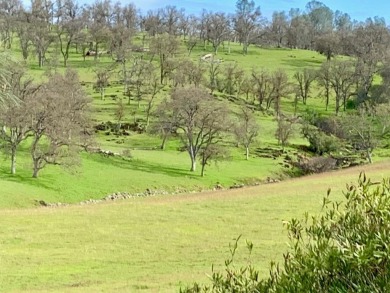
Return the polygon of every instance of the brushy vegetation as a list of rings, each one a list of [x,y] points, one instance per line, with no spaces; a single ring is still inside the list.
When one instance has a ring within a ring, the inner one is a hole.
[[[231,257],[225,261],[225,272],[214,271],[210,277],[212,285],[202,287],[197,284],[181,292],[353,292],[386,292],[390,290],[390,268],[389,261],[390,257],[389,242],[390,179],[385,179],[381,182],[372,182],[365,174],[361,174],[356,185],[348,185],[342,201],[331,199],[329,190],[323,200],[323,213],[319,216],[310,216],[306,212],[304,220],[293,219],[285,222],[290,242],[291,249],[283,255],[284,260],[281,265],[273,263],[270,270],[270,278],[262,279],[259,272],[251,262],[245,267],[236,268],[234,260],[240,237],[230,246]],[[253,243],[247,241],[246,245],[250,255],[253,249]]]

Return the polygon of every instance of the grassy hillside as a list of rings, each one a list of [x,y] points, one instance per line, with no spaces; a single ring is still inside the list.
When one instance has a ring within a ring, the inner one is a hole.
[[[180,143],[177,139],[170,141],[166,151],[155,150],[161,142],[157,137],[144,134],[131,133],[130,137],[118,137],[101,135],[97,137],[97,143],[101,148],[119,153],[130,150],[132,158],[127,160],[119,158],[107,158],[97,155],[83,154],[82,165],[71,170],[64,170],[56,166],[47,166],[37,180],[32,180],[28,144],[19,152],[17,173],[16,177],[9,175],[9,158],[5,155],[0,156],[0,207],[25,207],[34,205],[38,199],[53,202],[77,202],[91,198],[100,198],[112,192],[123,191],[132,193],[142,191],[147,188],[170,191],[181,190],[199,190],[212,188],[219,183],[226,187],[236,183],[260,181],[268,177],[277,177],[280,172],[279,160],[258,157],[253,155],[249,161],[244,161],[244,150],[233,146],[233,141],[228,141],[231,146],[231,159],[208,167],[204,178],[200,177],[199,172],[193,173],[189,172],[189,159],[186,153],[179,151]],[[135,119],[145,118],[144,100],[139,108],[134,100],[129,106],[121,85],[117,85],[116,81],[121,77],[117,74],[113,74],[111,79],[112,86],[107,89],[107,99],[102,101],[99,94],[92,89],[95,66],[103,66],[113,62],[109,57],[102,57],[96,65],[92,56],[83,61],[82,55],[72,52],[68,66],[75,68],[79,73],[86,90],[93,100],[93,118],[96,123],[115,120],[114,114],[118,99],[122,98],[126,106],[125,122],[131,122]],[[251,47],[248,56],[241,55],[241,47],[237,44],[232,44],[230,54],[226,47],[221,49],[217,57],[224,60],[224,63],[235,62],[247,70],[265,68],[272,70],[284,67],[291,77],[295,71],[307,67],[318,67],[325,58],[313,51],[281,49],[267,49]],[[272,116],[256,113],[261,128],[258,141],[253,145],[252,150],[269,147],[278,148],[274,135],[276,124]],[[47,68],[39,69],[36,65],[37,61],[33,58],[29,60],[29,72],[36,80],[40,80]],[[196,60],[211,49],[198,47],[191,54],[191,59]],[[286,111],[293,111],[293,100],[285,99],[282,108]],[[321,109],[322,101],[314,99],[308,103],[310,107],[315,106]],[[297,132],[291,143],[300,144],[305,143]],[[168,88],[160,94],[156,104],[169,94]],[[54,51],[48,53],[50,61],[55,63]],[[179,55],[183,56],[187,55],[183,46]],[[20,53],[17,49],[12,52],[19,58]],[[299,105],[299,112],[307,108]],[[236,107],[235,103],[230,103],[232,108]],[[56,61],[61,64],[61,58]],[[60,65],[58,70],[64,70]]]
[[[183,285],[195,280],[207,282],[206,274],[211,272],[211,265],[221,269],[224,259],[228,257],[228,244],[239,235],[243,237],[237,259],[238,264],[246,262],[245,238],[254,242],[252,261],[265,277],[271,260],[281,260],[281,254],[287,250],[287,237],[281,222],[294,217],[302,217],[305,210],[314,215],[320,212],[321,200],[330,186],[333,197],[340,198],[346,183],[355,182],[363,167],[358,167],[339,171],[255,187],[208,193],[142,198],[94,205],[51,208],[3,209],[0,224],[0,263],[0,292],[173,292]],[[375,181],[390,175],[390,162],[364,166],[366,174]]]

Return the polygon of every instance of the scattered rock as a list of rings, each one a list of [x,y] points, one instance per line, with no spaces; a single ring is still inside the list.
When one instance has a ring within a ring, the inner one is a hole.
[[[39,200],[38,203],[42,206],[48,206],[48,204],[44,201],[43,200]]]
[[[235,184],[229,187],[229,189],[233,189],[242,188],[246,185],[242,184],[239,184],[235,183]]]
[[[276,179],[269,177],[268,176],[265,182],[266,183],[277,183],[281,181],[278,179]]]
[[[89,199],[79,202],[78,205],[83,205],[98,204],[102,202],[113,201],[135,198],[140,197],[145,197],[161,195],[191,193],[203,192],[207,190],[190,190],[179,188],[174,191],[170,192],[163,190],[155,190],[148,188],[145,191],[136,193],[120,192],[115,192],[104,197],[100,199]],[[38,205],[44,207],[59,207],[68,206],[72,204],[57,202],[59,203],[49,203],[43,200],[35,200]],[[246,186],[250,186],[251,184],[248,185],[235,183],[235,184],[229,187],[229,189],[234,189],[243,188]],[[264,183],[274,183],[279,182],[279,180],[268,177]],[[224,188],[218,181],[212,190],[223,190]],[[258,185],[261,183],[257,182],[251,185]]]

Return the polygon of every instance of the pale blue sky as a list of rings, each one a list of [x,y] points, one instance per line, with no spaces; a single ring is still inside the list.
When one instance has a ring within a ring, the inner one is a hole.
[[[378,16],[386,18],[386,23],[390,23],[390,0],[323,0],[325,1],[320,1],[334,11],[339,10],[348,13],[352,19],[360,20],[364,20],[370,17]],[[236,0],[161,0],[126,0],[120,2],[125,3],[132,2],[143,11],[163,7],[167,5],[175,5],[176,7],[185,8],[187,12],[191,12],[198,13],[204,8],[208,10],[230,12],[234,12]],[[255,0],[256,6],[260,6],[262,12],[264,16],[270,19],[274,11],[288,11],[292,8],[300,8],[301,10],[305,10],[305,6],[310,1],[306,0]]]
[[[185,8],[187,13],[199,13],[203,8],[214,11],[223,11],[229,13],[233,13],[235,10],[235,6],[236,0],[153,0],[121,0],[121,4],[134,3],[143,13],[150,9],[154,9],[163,7],[167,5],[173,5],[179,8]],[[381,16],[385,18],[387,24],[390,24],[390,0],[323,0],[322,3],[323,3],[334,11],[339,10],[348,13],[352,19],[363,21],[369,17]],[[263,16],[270,19],[273,11],[288,11],[292,8],[299,8],[303,11],[309,0],[255,0],[256,6],[260,6]],[[79,2],[92,3],[96,0],[82,0]],[[26,3],[30,3],[30,0],[22,0]],[[112,0],[112,3],[116,2],[118,0]]]

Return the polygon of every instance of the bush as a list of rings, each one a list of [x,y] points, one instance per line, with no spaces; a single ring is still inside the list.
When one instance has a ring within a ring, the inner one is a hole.
[[[343,126],[343,120],[339,117],[334,116],[326,117],[322,116],[314,110],[307,110],[303,116],[304,126],[307,125],[315,126],[318,130],[324,133],[329,136],[334,136],[341,139],[345,138],[345,134]]]
[[[303,174],[307,174],[320,173],[330,171],[335,169],[337,165],[337,160],[333,158],[329,157],[316,157],[310,158],[300,157],[297,162],[293,163],[293,165],[299,169]]]
[[[284,264],[283,269],[279,269],[279,265],[271,264],[270,278],[262,280],[258,278],[258,273],[251,264],[236,270],[232,263],[237,243],[231,249],[232,257],[225,262],[226,268],[225,274],[214,272],[211,277],[212,284],[208,286],[200,286],[196,284],[190,288],[186,288],[181,292],[390,292],[390,179],[386,179],[377,187],[362,173],[358,181],[357,185],[347,186],[343,202],[334,201],[330,199],[330,189],[323,201],[323,215],[309,219],[308,213],[303,221],[294,219],[286,223],[289,238],[291,242],[291,250],[284,255]],[[251,252],[251,243],[249,247]]]
[[[315,126],[316,126],[323,132],[328,135],[332,135],[336,137],[341,139],[345,138],[345,134],[343,126],[343,121],[339,117],[335,117],[334,116],[330,117],[322,117],[317,120]]]
[[[341,141],[336,137],[332,135],[328,135],[319,129],[315,126],[307,124],[303,124],[302,131],[304,137],[308,140],[310,145],[309,149],[315,153],[320,155],[337,151],[341,148]]]

